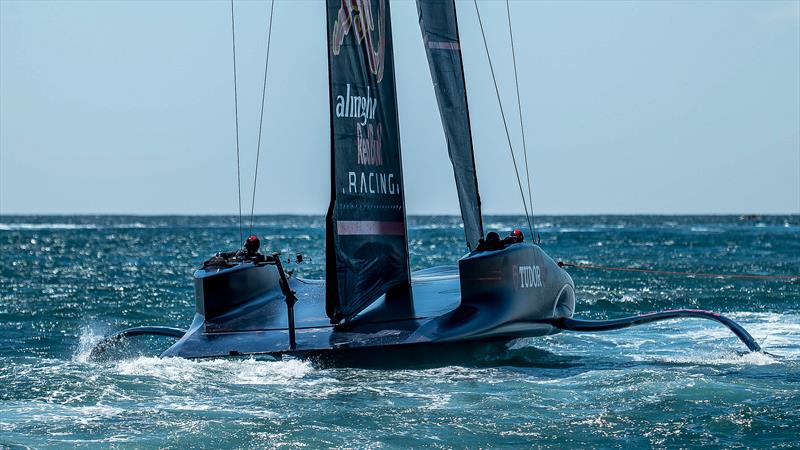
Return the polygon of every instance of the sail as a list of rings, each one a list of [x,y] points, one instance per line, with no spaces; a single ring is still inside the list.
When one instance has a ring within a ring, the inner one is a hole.
[[[352,317],[381,296],[394,289],[406,289],[410,286],[403,183],[397,110],[390,12],[388,0],[327,0],[327,14],[332,146],[331,201],[326,219],[326,312],[333,323]]]
[[[475,167],[465,84],[458,32],[455,4],[453,0],[417,0],[419,20],[443,127],[453,168],[468,248],[474,250],[483,234],[480,200]]]

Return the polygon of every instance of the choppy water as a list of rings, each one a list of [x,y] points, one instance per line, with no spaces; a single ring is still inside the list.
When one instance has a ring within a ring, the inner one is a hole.
[[[170,342],[154,338],[116,359],[97,363],[86,358],[91,343],[110,331],[145,323],[187,327],[193,313],[192,269],[216,250],[235,247],[239,229],[234,219],[217,217],[0,217],[0,446],[177,447],[532,447],[800,447],[800,282],[670,277],[573,269],[579,301],[576,317],[605,318],[678,307],[713,309],[739,320],[772,356],[738,353],[745,348],[725,329],[709,321],[674,321],[602,334],[563,334],[515,342],[509,347],[477,358],[474,364],[395,370],[325,367],[301,360],[269,361],[249,358],[193,361],[151,357]],[[741,221],[734,217],[539,217],[542,245],[556,260],[683,271],[798,275],[800,271],[800,216]],[[267,238],[270,248],[306,254],[308,262],[297,269],[305,277],[320,277],[323,270],[323,221],[316,217],[258,217],[254,231]],[[415,269],[456,262],[464,250],[458,220],[447,217],[410,218],[412,264]],[[487,229],[508,230],[523,223],[519,217],[488,217]]]

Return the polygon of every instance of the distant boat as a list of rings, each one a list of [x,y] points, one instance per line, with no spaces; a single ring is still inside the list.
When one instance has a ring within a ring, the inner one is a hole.
[[[326,8],[330,97],[331,167],[330,205],[326,217],[326,280],[307,280],[285,274],[279,254],[261,255],[257,237],[251,237],[238,252],[220,253],[195,272],[196,313],[188,331],[164,327],[140,327],[122,331],[102,342],[95,350],[100,352],[122,337],[143,334],[161,334],[180,338],[161,355],[197,358],[259,354],[299,356],[347,351],[401,348],[435,355],[437,346],[497,342],[548,335],[567,329],[582,331],[606,330],[675,317],[690,316],[714,319],[727,325],[753,350],[761,350],[749,334],[727,318],[703,311],[679,310],[608,321],[583,321],[572,319],[576,302],[574,282],[568,273],[520,231],[484,233],[454,0],[417,0],[420,27],[451,160],[464,227],[467,254],[454,266],[441,266],[410,272],[405,201],[399,134],[390,8],[387,0],[328,0]]]

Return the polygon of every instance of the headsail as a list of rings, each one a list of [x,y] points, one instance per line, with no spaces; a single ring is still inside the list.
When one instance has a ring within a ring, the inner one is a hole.
[[[453,166],[468,248],[474,250],[483,234],[479,194],[474,159],[466,91],[459,39],[455,5],[454,0],[417,0],[419,20],[448,147],[449,155]]]
[[[397,112],[391,24],[388,0],[327,0],[327,14],[332,146],[331,201],[327,216],[326,312],[334,323],[353,316],[382,295],[395,288],[406,289],[410,286],[401,157]]]

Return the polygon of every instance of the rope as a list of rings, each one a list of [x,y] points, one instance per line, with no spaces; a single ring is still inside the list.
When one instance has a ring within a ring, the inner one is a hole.
[[[271,33],[275,0],[272,0],[270,10],[267,41],[263,82],[260,116],[258,135],[258,139],[253,188],[252,197],[250,219],[250,225],[248,235],[252,234],[254,218],[254,208],[256,193],[261,143],[265,97],[270,49],[271,39]]]
[[[528,156],[526,140],[519,88],[517,67],[515,53],[515,49],[510,12],[509,0],[506,0],[506,5],[509,33],[511,45],[514,74],[515,85],[518,108],[520,129],[521,129],[523,147],[524,153],[525,169],[527,181],[528,199],[531,217],[532,233],[535,233],[535,227],[534,212],[532,198],[531,180],[528,161]],[[535,236],[531,235],[531,239],[534,240]]]
[[[482,21],[477,2],[477,0],[473,0],[479,23],[485,49],[489,65],[500,110],[504,126],[508,144],[515,170],[515,174],[517,179],[520,193],[522,199],[526,217],[531,235],[532,240],[533,238],[533,227],[528,209],[516,160],[504,111],[498,87],[488,46]]]
[[[242,215],[241,181],[240,158],[239,133],[238,106],[237,74],[236,73],[236,56],[235,33],[234,8],[234,0],[231,0],[231,20],[232,42],[234,90],[235,116],[236,148],[237,180],[238,197],[240,245],[243,245],[244,240],[243,236]]]
[[[643,273],[662,275],[696,277],[723,278],[746,279],[784,280],[792,281],[800,280],[800,276],[784,275],[767,275],[745,274],[715,273],[672,271],[633,268],[617,267],[613,267],[585,264],[578,264],[563,262],[558,262],[559,267],[570,267],[582,269]]]

